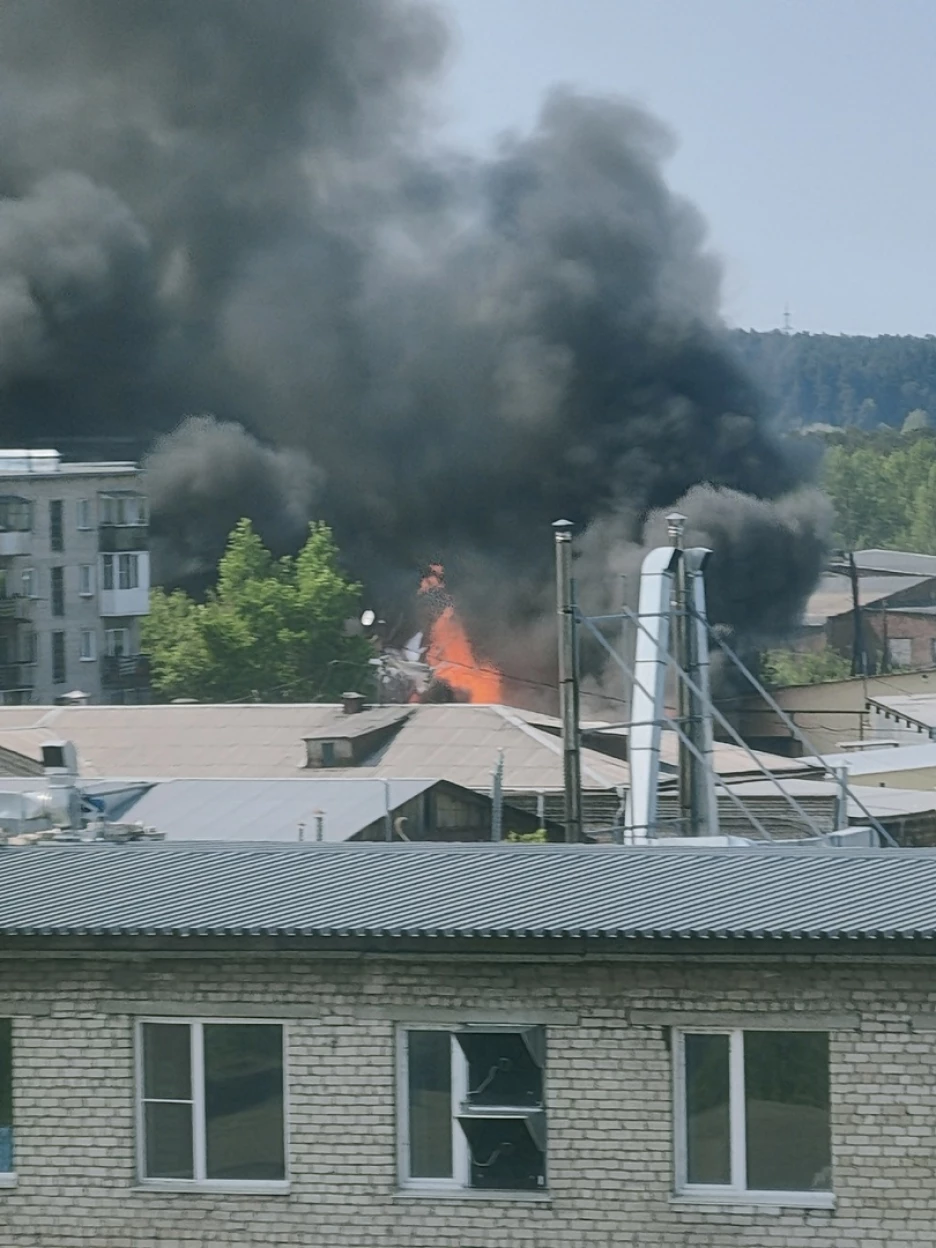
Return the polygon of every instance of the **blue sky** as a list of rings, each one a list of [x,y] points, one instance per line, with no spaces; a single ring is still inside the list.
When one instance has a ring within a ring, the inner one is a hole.
[[[695,201],[710,222],[712,245],[725,261],[724,307],[727,320],[742,327],[778,328],[788,303],[795,329],[834,333],[936,333],[936,283],[933,272],[936,229],[936,2],[932,0],[443,0],[454,24],[454,48],[441,99],[446,137],[483,149],[503,130],[532,125],[544,92],[555,83],[637,99],[670,126],[680,145],[669,167],[670,183]]]

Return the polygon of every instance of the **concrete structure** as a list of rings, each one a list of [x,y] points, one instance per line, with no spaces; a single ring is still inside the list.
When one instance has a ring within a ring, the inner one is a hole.
[[[859,677],[800,686],[791,686],[773,691],[773,697],[819,755],[840,751],[844,743],[860,743],[873,738],[869,701],[908,695],[936,694],[936,669],[901,672],[863,678]],[[762,750],[799,757],[805,752],[785,725],[757,694],[751,693],[721,701],[719,705],[748,743]],[[918,733],[914,739],[918,742],[922,739]]]
[[[139,701],[146,698],[148,679],[145,660],[140,653],[139,621],[148,611],[150,578],[147,505],[141,486],[142,471],[132,463],[63,463],[56,451],[0,451],[0,703],[50,702],[71,693],[84,693],[93,702]]]
[[[917,693],[902,689],[900,692],[869,694],[867,705],[871,738],[892,741],[908,746],[919,745],[927,741],[936,741],[936,690]]]
[[[0,1218],[4,1248],[307,1248],[702,1248],[920,1248],[936,1239],[936,988],[936,856],[926,851],[629,850],[576,847],[217,847],[42,847],[0,855]]]

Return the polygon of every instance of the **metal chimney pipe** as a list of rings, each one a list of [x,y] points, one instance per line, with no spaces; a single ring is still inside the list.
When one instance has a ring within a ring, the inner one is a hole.
[[[572,521],[558,520],[553,524],[556,558],[557,606],[559,620],[559,690],[562,733],[565,819],[565,840],[575,844],[582,840],[582,803],[579,728],[579,693],[574,586],[572,575]]]
[[[675,569],[673,600],[673,655],[677,669],[676,689],[678,725],[682,732],[691,738],[690,724],[691,702],[688,689],[678,673],[688,671],[689,661],[686,562],[680,558]],[[693,759],[681,738],[678,744],[678,796],[680,835],[698,835],[700,831],[693,800]],[[686,518],[682,513],[674,512],[666,516],[668,538],[673,549],[683,550]]]

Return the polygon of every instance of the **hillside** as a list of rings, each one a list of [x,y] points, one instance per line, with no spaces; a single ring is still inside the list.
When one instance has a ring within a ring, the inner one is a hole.
[[[899,429],[910,411],[922,409],[936,422],[936,336],[922,338],[893,336],[865,337],[818,334],[745,331],[733,331],[732,339],[743,361],[762,388],[781,428],[793,429],[818,424],[874,429],[882,424]]]

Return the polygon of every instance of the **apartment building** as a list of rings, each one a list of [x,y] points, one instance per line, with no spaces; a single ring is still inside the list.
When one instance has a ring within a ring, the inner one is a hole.
[[[142,489],[142,470],[132,462],[63,462],[57,450],[0,450],[0,704],[52,703],[67,696],[86,695],[90,702],[138,702],[147,698],[148,670],[140,645],[140,620],[149,610],[148,504]]]

